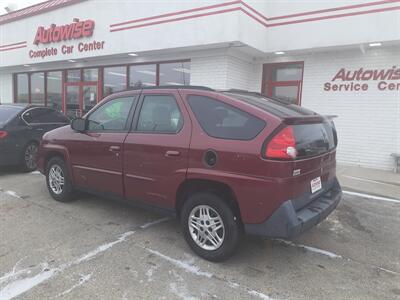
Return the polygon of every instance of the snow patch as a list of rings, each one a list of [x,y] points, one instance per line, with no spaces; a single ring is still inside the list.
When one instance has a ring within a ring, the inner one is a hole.
[[[249,295],[257,297],[264,300],[272,300],[274,299],[260,292],[253,290],[249,290],[247,291]]]

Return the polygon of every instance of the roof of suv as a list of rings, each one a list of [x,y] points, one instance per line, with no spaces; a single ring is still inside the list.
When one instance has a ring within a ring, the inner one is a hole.
[[[177,90],[182,89],[187,89],[220,93],[226,96],[245,103],[263,110],[280,118],[285,118],[314,116],[318,115],[315,112],[283,100],[265,96],[260,93],[237,89],[217,90],[205,86],[185,85],[169,85],[165,86],[160,86],[142,87],[132,88],[118,93],[128,92],[134,90],[148,90],[171,89]]]

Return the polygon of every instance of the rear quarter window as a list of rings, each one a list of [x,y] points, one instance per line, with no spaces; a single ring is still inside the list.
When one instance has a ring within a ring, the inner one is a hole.
[[[201,127],[211,137],[223,139],[246,140],[250,140],[256,137],[264,128],[266,124],[264,121],[256,117],[233,106],[209,97],[194,95],[188,97],[189,105]]]

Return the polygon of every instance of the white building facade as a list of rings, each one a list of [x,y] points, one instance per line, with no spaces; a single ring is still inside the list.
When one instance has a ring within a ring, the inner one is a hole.
[[[0,103],[16,102],[41,104],[54,107],[71,116],[81,115],[107,95],[121,90],[142,86],[191,84],[207,86],[217,89],[240,89],[259,92],[267,96],[279,97],[326,115],[337,115],[335,122],[339,133],[338,161],[342,163],[389,170],[395,166],[390,153],[400,153],[400,0],[382,1],[313,1],[297,0],[289,5],[285,2],[248,0],[240,1],[177,1],[161,0],[153,1],[51,0],[0,17]]]

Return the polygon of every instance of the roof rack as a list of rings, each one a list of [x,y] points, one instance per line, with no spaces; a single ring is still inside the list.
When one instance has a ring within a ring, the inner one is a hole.
[[[214,89],[207,87],[203,86],[189,85],[163,85],[159,86],[150,86],[134,87],[130,88],[124,91],[138,90],[157,89],[194,89],[198,90],[215,91]]]

